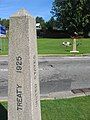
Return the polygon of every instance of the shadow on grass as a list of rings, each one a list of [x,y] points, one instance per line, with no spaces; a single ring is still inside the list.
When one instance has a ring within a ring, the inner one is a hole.
[[[7,120],[7,111],[1,103],[0,106],[0,120]]]

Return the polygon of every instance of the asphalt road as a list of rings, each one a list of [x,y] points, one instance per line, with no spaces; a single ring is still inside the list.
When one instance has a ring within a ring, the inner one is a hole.
[[[90,57],[40,57],[39,60],[39,72],[40,88],[40,92],[43,96],[43,94],[48,94],[53,92],[68,91],[73,89],[82,88],[90,88]],[[0,57],[0,97],[7,97],[8,85],[8,57]]]

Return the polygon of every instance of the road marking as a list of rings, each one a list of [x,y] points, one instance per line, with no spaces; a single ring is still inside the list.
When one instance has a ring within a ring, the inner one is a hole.
[[[8,71],[8,69],[0,69],[0,71]]]
[[[8,60],[0,60],[0,62],[8,62]]]

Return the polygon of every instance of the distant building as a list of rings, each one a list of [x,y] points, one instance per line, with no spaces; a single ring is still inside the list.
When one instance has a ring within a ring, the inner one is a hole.
[[[42,28],[40,23],[36,23],[36,30],[41,30]]]
[[[2,25],[0,25],[0,37],[6,37],[6,27]]]

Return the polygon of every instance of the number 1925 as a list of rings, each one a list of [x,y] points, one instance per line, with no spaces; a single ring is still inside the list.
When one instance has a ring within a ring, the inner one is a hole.
[[[22,69],[22,57],[18,56],[17,58],[16,56],[16,72],[17,72],[21,73]]]

